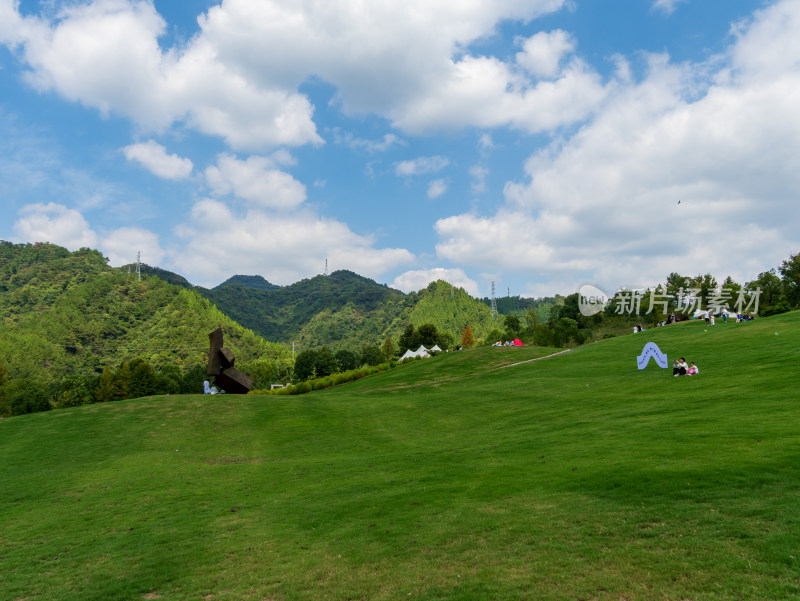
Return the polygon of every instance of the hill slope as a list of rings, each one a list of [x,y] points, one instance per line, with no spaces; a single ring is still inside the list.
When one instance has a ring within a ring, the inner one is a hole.
[[[555,357],[531,362],[543,349],[486,347],[419,362],[345,386],[300,397],[188,397],[149,398],[0,420],[0,466],[3,564],[0,585],[12,598],[107,599],[444,599],[753,600],[798,598],[800,463],[796,399],[800,312],[744,323],[706,327],[693,321],[592,344]],[[634,359],[649,340],[673,357],[682,354],[700,365],[700,376],[677,378],[653,365],[638,372]]]
[[[95,251],[83,250],[74,253],[50,244],[18,245],[0,242],[3,264],[0,276],[0,362],[8,368],[10,377],[53,381],[74,373],[95,373],[105,365],[117,366],[125,357],[140,357],[156,365],[175,363],[185,370],[206,362],[209,332],[222,324],[226,337],[225,341],[240,363],[262,357],[286,357],[291,351],[280,345],[268,343],[223,314],[194,291],[170,284],[157,277],[145,275],[139,280],[125,269],[113,269],[107,266],[101,254]]]
[[[201,293],[238,322],[269,340],[286,343],[295,342],[300,349],[327,346],[332,350],[344,349],[357,350],[367,344],[378,344],[389,336],[397,340],[407,322],[417,326],[432,322],[440,331],[449,333],[458,341],[466,325],[470,325],[479,339],[493,328],[490,310],[480,301],[442,281],[432,283],[425,290],[407,295],[346,270],[339,270],[328,276],[319,275],[288,286],[265,289],[252,286],[240,276],[211,290],[198,289]]]

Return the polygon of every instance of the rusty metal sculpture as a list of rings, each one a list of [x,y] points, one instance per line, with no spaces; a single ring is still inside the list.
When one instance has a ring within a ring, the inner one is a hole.
[[[221,326],[209,334],[210,344],[207,372],[208,376],[213,376],[215,385],[226,392],[233,394],[246,394],[253,387],[253,379],[234,368],[235,359],[231,351],[223,346],[223,334]]]

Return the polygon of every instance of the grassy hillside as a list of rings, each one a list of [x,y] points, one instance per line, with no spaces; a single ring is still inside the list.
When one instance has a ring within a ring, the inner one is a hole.
[[[548,359],[529,361],[549,351],[535,348],[479,348],[419,362],[331,390],[298,397],[218,396],[154,397],[0,420],[0,587],[7,599],[321,599],[771,600],[800,598],[800,431],[797,426],[800,312],[739,324],[684,323],[588,345]],[[673,357],[683,355],[699,364],[700,376],[676,378],[653,364],[638,372],[635,358],[649,340]]]
[[[100,252],[84,249],[73,253],[52,244],[16,245],[0,241],[0,255],[3,261],[0,271],[0,364],[7,366],[9,378],[53,381],[75,374],[93,374],[106,365],[116,366],[125,358],[140,357],[157,365],[173,362],[184,369],[205,364],[208,346],[208,333],[220,325],[224,327],[226,344],[241,363],[264,357],[288,357],[290,352],[286,347],[269,343],[237,324],[194,291],[170,284],[157,277],[144,274],[141,280],[126,270],[109,268]]]

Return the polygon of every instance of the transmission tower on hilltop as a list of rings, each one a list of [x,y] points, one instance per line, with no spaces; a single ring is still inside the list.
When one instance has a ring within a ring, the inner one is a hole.
[[[137,253],[137,260],[136,267],[137,279],[141,281],[141,253],[139,250]]]
[[[495,283],[493,280],[491,283],[491,308],[492,320],[496,320],[498,316],[496,300],[495,295]]]

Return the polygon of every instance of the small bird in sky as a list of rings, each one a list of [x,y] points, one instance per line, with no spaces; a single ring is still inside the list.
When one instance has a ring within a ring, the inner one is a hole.
[[[681,204],[681,202],[679,199],[678,204]]]

